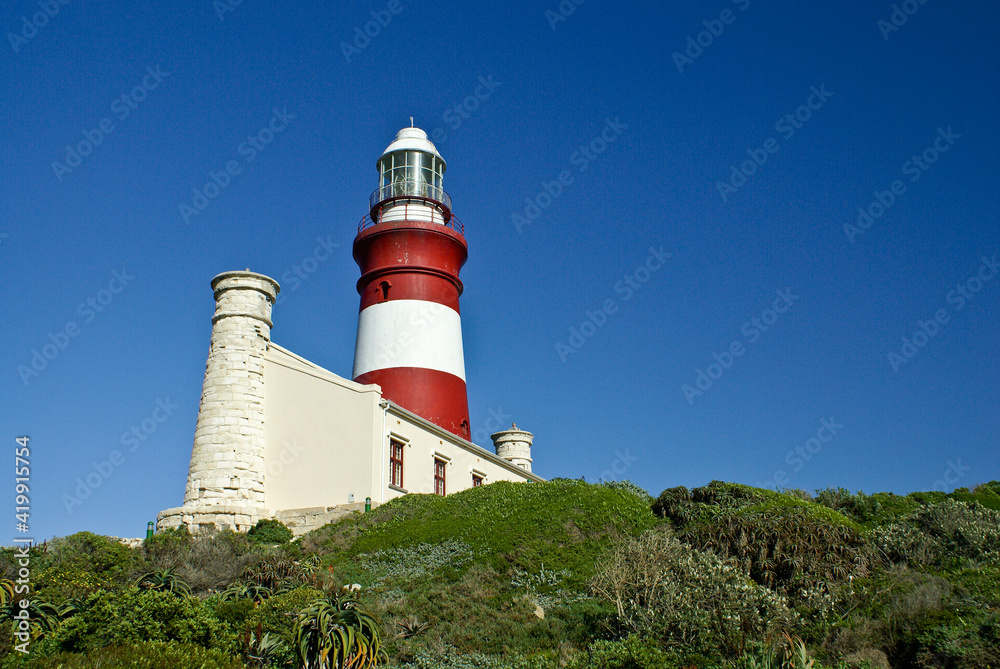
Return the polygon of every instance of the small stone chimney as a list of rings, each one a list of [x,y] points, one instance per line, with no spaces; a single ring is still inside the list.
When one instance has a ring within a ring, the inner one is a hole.
[[[225,272],[215,277],[211,282],[216,303],[212,333],[183,506],[161,512],[158,519],[160,528],[185,525],[197,532],[202,524],[245,531],[267,514],[264,504],[264,354],[270,342],[271,310],[280,288],[272,278],[246,270]]]
[[[511,429],[495,433],[491,435],[497,455],[531,473],[531,449],[533,434],[517,428],[516,424],[512,424]]]

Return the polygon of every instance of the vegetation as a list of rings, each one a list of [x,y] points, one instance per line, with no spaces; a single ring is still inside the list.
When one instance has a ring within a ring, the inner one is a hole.
[[[259,544],[283,544],[292,540],[293,534],[291,530],[278,520],[270,519],[262,519],[257,522],[255,526],[248,531],[247,536],[252,543]]]
[[[843,489],[777,492],[717,481],[696,489],[669,488],[654,498],[633,484],[557,480],[540,484],[496,483],[448,496],[406,495],[365,514],[360,512],[297,539],[278,521],[263,521],[245,535],[227,531],[192,536],[184,530],[163,531],[134,550],[110,538],[83,532],[31,548],[32,580],[27,622],[18,627],[17,561],[12,548],[0,553],[0,669],[40,668],[227,669],[368,667],[526,669],[756,669],[786,667],[1000,668],[1000,481],[946,493],[851,493]],[[14,650],[30,636],[30,655]]]

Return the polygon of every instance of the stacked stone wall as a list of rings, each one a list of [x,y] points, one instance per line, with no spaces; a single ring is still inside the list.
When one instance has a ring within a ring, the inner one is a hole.
[[[263,275],[247,271],[222,273],[211,281],[216,303],[212,333],[183,506],[160,513],[159,525],[164,526],[186,525],[194,529],[206,523],[243,531],[268,514],[264,506],[265,467],[264,458],[264,354],[270,342],[271,310],[280,287],[275,281]]]

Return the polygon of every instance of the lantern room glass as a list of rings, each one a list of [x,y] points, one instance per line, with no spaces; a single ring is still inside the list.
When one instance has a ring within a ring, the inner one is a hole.
[[[378,163],[380,176],[379,183],[381,198],[412,196],[425,197],[441,201],[444,166],[444,162],[434,155],[423,151],[407,150],[393,152],[382,156]]]

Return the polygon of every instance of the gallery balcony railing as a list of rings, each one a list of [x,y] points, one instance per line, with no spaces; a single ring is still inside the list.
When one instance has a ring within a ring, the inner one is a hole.
[[[411,197],[398,199],[405,199],[420,200],[414,202],[397,205],[391,208],[391,221],[410,220],[427,221],[427,205],[422,198]],[[358,224],[359,233],[382,222],[383,216],[389,212],[380,206],[375,213],[374,219],[371,214],[365,215]],[[443,216],[443,225],[464,236],[464,223],[449,211]],[[408,210],[411,206],[420,208],[413,215],[409,215]]]

